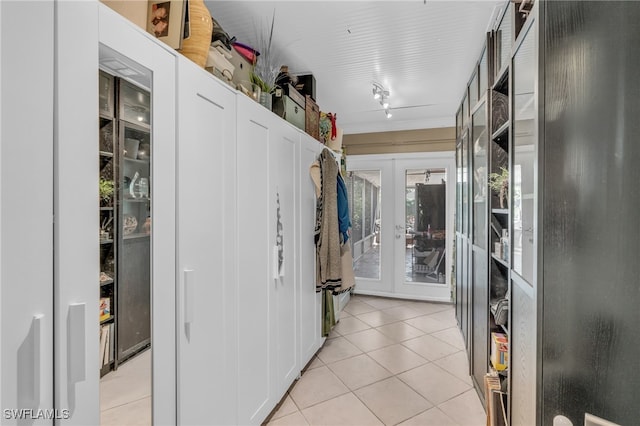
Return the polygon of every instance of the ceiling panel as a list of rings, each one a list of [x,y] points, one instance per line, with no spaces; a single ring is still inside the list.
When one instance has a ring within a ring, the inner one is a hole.
[[[257,33],[270,27],[271,19],[275,16],[273,49],[281,54],[281,60],[294,74],[311,73],[315,75],[317,102],[321,110],[335,112],[346,134],[357,133],[453,126],[455,113],[473,68],[479,58],[486,39],[486,30],[505,2],[489,0],[465,1],[321,1],[288,1],[282,2],[260,1],[226,1],[206,0],[213,16],[229,35],[246,44],[257,46]],[[392,118],[387,119],[381,106],[372,96],[372,82],[381,83],[390,93]]]

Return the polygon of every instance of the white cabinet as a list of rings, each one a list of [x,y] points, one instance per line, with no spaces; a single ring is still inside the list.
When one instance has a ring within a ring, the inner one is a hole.
[[[28,2],[13,2],[1,1],[0,6],[0,204],[1,265],[0,270],[0,404],[3,409],[53,409],[53,332],[53,195],[51,189],[53,174],[53,25],[54,1]],[[20,420],[2,411],[2,424],[51,424],[52,420]],[[29,18],[30,25],[25,25],[24,16]]]
[[[180,287],[178,301],[178,425],[235,424],[235,281],[235,252],[234,247],[236,222],[234,207],[235,192],[234,187],[235,93],[188,60],[181,57],[178,62],[178,125],[179,131],[178,156],[178,264]]]
[[[315,294],[314,267],[313,228],[315,211],[314,189],[307,170],[320,150],[320,144],[315,142],[295,128],[243,95],[238,95],[237,126],[237,211],[238,223],[237,252],[238,278],[238,424],[257,424],[263,421],[280,399],[321,344],[320,329],[319,295]]]

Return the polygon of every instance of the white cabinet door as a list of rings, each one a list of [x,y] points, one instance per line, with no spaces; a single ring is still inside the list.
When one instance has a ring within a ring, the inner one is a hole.
[[[2,424],[53,424],[51,419],[31,420],[38,410],[53,408],[53,211],[52,181],[53,177],[53,63],[54,1],[26,2],[1,1],[0,6],[0,167],[0,261],[0,360]],[[26,16],[30,24],[25,25]]]
[[[274,378],[274,359],[277,353],[273,344],[277,331],[272,326],[275,282],[271,263],[273,247],[270,230],[276,228],[268,208],[272,205],[270,190],[270,151],[277,117],[245,96],[238,96],[237,121],[237,246],[238,336],[238,424],[260,424],[269,413],[275,404],[272,385]]]
[[[152,222],[151,253],[152,299],[151,316],[152,372],[152,399],[153,421],[154,425],[165,425],[176,424],[176,225],[176,52],[163,43],[159,42],[102,3],[97,3],[99,11],[99,56],[101,67],[111,74],[120,68],[124,78],[149,89],[151,93],[152,111],[152,165],[151,174]],[[64,4],[76,5],[85,2],[71,2],[58,0]],[[75,18],[81,20],[92,15],[86,13],[84,18]],[[86,90],[97,90],[95,86]],[[77,39],[77,32],[72,35]]]
[[[234,321],[235,291],[233,233],[235,226],[234,189],[235,103],[235,94],[212,76],[185,58],[179,58],[178,77],[178,126],[179,130],[178,153],[178,256],[180,289],[178,300],[179,319],[178,328],[178,424],[186,425],[219,424],[235,424],[235,328]]]
[[[98,313],[100,264],[99,243],[99,202],[97,193],[99,173],[97,106],[98,108],[98,4],[93,2],[78,2],[56,1],[57,14],[56,33],[57,50],[56,73],[56,154],[54,187],[55,205],[55,314],[56,318],[55,337],[55,395],[57,409],[70,409],[70,418],[59,422],[66,425],[98,424],[100,420],[99,401],[99,317]]]
[[[271,262],[273,274],[270,281],[270,286],[275,296],[275,304],[273,308],[276,314],[270,329],[275,332],[276,362],[274,385],[275,400],[278,401],[298,375],[297,348],[297,292],[296,265],[298,261],[297,226],[298,218],[294,213],[298,201],[296,175],[298,161],[296,153],[300,143],[300,132],[282,120],[277,120],[270,142],[269,155],[270,206],[268,212],[270,223]]]
[[[297,170],[298,194],[299,199],[297,217],[299,218],[298,225],[299,262],[297,262],[299,269],[298,289],[299,299],[298,305],[299,365],[300,371],[310,361],[322,344],[321,329],[321,293],[315,293],[315,246],[314,242],[315,212],[316,197],[314,184],[309,173],[309,167],[317,158],[324,146],[311,138],[303,135],[299,149],[299,158]]]

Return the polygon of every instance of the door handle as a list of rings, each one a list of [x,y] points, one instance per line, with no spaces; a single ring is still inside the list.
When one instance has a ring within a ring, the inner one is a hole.
[[[80,382],[86,379],[86,307],[86,303],[73,303],[69,305],[68,354],[67,354],[69,362],[68,367],[68,378],[69,382]]]
[[[37,314],[32,318],[33,328],[33,385],[33,391],[32,395],[33,407],[40,407],[41,383],[41,369],[43,357],[42,350],[43,350],[42,337],[42,324],[44,316],[43,314]]]
[[[195,270],[190,269],[186,269],[183,271],[184,275],[184,321],[185,325],[194,323],[195,299],[195,287],[196,283]]]

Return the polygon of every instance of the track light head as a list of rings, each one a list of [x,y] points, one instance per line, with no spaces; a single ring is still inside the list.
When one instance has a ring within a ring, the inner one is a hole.
[[[385,110],[386,118],[391,118],[392,116],[392,114],[390,110],[386,109]]]
[[[383,97],[381,101],[381,104],[382,106],[385,110],[389,108],[389,104],[388,100],[387,100]]]

